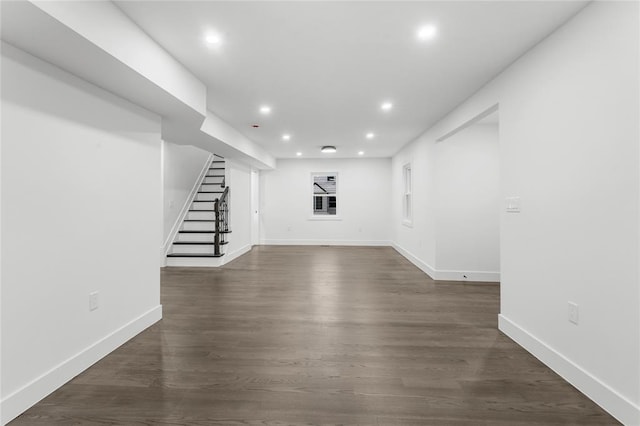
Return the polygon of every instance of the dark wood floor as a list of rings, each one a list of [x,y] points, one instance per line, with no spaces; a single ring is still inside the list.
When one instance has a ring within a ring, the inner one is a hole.
[[[269,247],[259,247],[221,269],[167,268],[162,272],[162,298],[164,319],[93,366],[14,421],[13,425],[278,425],[301,424],[392,425],[618,425],[613,418],[497,330],[499,287],[494,284],[435,283],[390,248],[316,247]]]

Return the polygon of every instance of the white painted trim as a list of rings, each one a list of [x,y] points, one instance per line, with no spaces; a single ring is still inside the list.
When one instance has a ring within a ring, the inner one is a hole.
[[[434,268],[429,265],[421,260],[416,256],[407,250],[395,243],[392,243],[392,247],[399,253],[421,270],[431,278],[435,280],[436,273]]]
[[[466,271],[444,270],[435,270],[435,279],[439,281],[458,281],[481,282],[500,282],[500,272],[478,271]]]
[[[311,221],[342,221],[342,217],[335,215],[328,215],[324,216],[320,215],[315,215],[310,217],[306,220]]]
[[[216,258],[212,257],[206,257],[202,258],[196,257],[171,257],[167,258],[167,266],[172,267],[221,267],[248,252],[253,248],[250,244],[239,249],[229,253],[225,253],[224,256]]]
[[[335,171],[328,172],[311,172],[310,177],[310,191],[311,199],[310,197],[309,210],[310,214],[308,220],[335,220],[340,221],[342,220],[340,214],[341,210],[340,185],[341,187],[339,172]],[[327,175],[334,175],[336,182],[336,193],[334,194],[337,202],[336,207],[336,215],[314,215],[315,191],[315,177],[320,176],[325,176]]]
[[[211,257],[168,257],[166,261],[166,266],[169,267],[219,267],[223,265],[223,260],[222,260],[225,256],[217,258]]]
[[[628,399],[557,351],[505,316],[500,314],[497,328],[529,352],[596,403],[625,425],[640,425],[640,406]]]
[[[226,253],[223,257],[223,264],[226,264],[247,253],[252,249],[252,244],[248,244],[230,253]]]
[[[486,117],[499,110],[499,105],[500,104],[496,103],[470,119],[463,123],[458,126],[447,133],[436,139],[436,142],[441,142],[449,138],[459,132],[471,126]]]
[[[161,266],[166,266],[166,257],[186,216],[191,205],[197,194],[198,190],[206,175],[208,170],[211,166],[211,164],[214,159],[214,155],[210,153],[205,163],[201,172],[183,206],[170,232],[164,242],[161,257],[163,260],[161,262]]]
[[[391,246],[390,242],[386,240],[313,240],[291,239],[269,239],[267,240],[261,240],[260,245],[320,245],[345,246]]]
[[[160,261],[160,266],[161,268],[167,266],[166,261],[166,254],[164,245],[159,247]]]
[[[424,272],[432,279],[438,281],[449,281],[472,282],[500,282],[500,272],[471,271],[463,271],[437,270],[430,265],[424,262],[415,255],[407,250],[401,247],[397,243],[392,243],[392,247],[399,253]]]
[[[1,424],[5,424],[12,420],[54,391],[132,338],[158,321],[162,318],[162,306],[158,305],[88,347],[4,398],[0,403],[2,414]]]
[[[412,166],[412,162],[408,162],[403,165],[402,170],[402,224],[407,227],[412,228],[413,226],[413,210],[414,200],[412,194],[414,176],[413,175]],[[406,197],[409,196],[409,202],[407,207],[406,202]],[[407,185],[407,175],[408,177],[409,185]]]

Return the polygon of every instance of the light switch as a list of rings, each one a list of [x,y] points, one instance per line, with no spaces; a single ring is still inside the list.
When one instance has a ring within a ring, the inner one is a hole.
[[[507,197],[506,200],[506,210],[507,212],[518,213],[521,211],[521,202],[520,197]]]

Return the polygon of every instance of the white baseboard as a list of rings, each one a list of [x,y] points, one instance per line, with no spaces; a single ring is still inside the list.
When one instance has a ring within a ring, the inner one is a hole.
[[[223,264],[226,264],[245,254],[249,252],[252,248],[251,244],[248,244],[232,252],[228,253],[227,252],[223,258]]]
[[[395,250],[408,260],[425,273],[431,278],[435,280],[436,273],[435,269],[431,267],[431,266],[424,262],[407,250],[395,243],[393,243],[392,246]]]
[[[392,247],[408,260],[428,275],[434,280],[439,281],[450,281],[473,282],[500,282],[500,272],[471,271],[463,271],[437,270],[430,265],[424,262],[415,255],[397,244],[393,242]]]
[[[391,246],[390,242],[385,240],[314,240],[292,239],[269,239],[265,240],[261,240],[260,245],[321,245],[344,246]]]
[[[166,238],[162,247],[162,253],[161,257],[166,257],[186,216],[191,205],[197,194],[198,190],[208,171],[214,156],[214,155],[210,153],[184,204],[176,220],[173,225],[171,230]],[[161,266],[166,266],[166,262],[161,262]]]
[[[5,424],[12,420],[54,391],[104,357],[135,336],[162,318],[162,306],[158,305],[85,349],[4,398],[0,403],[2,415],[1,424]]]
[[[436,275],[435,280],[442,281],[459,281],[482,282],[500,282],[500,272],[471,271],[460,271],[440,270],[436,270],[435,275]]]
[[[640,425],[640,406],[629,400],[557,351],[500,313],[498,326],[501,331],[529,352],[596,403],[625,425],[632,426]]]

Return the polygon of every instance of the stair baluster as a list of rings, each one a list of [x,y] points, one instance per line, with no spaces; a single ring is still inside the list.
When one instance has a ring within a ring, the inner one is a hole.
[[[222,241],[221,234],[224,232],[228,232],[228,217],[227,213],[228,209],[227,204],[227,200],[229,189],[230,188],[226,187],[221,197],[216,199],[214,203],[215,224],[214,247],[214,256],[221,256],[221,251],[220,249]]]

